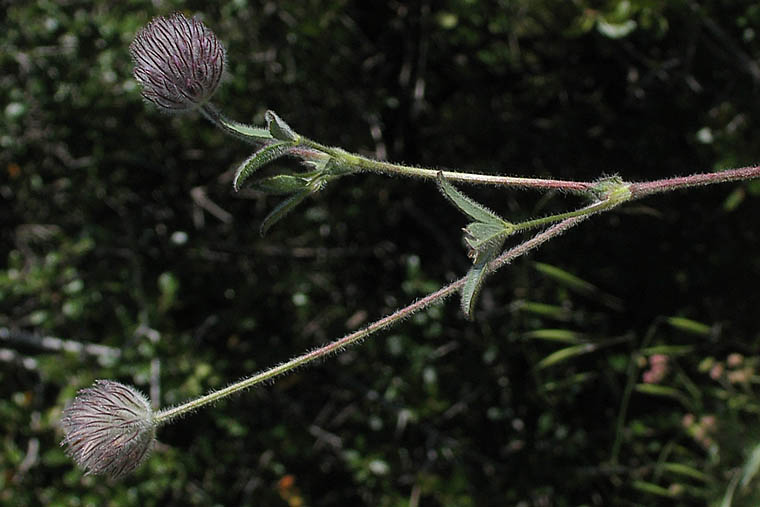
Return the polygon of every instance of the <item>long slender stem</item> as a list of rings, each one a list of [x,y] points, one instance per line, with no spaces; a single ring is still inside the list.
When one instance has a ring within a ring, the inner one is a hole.
[[[293,369],[328,355],[365,338],[376,332],[388,327],[431,305],[442,301],[457,291],[464,285],[467,278],[463,277],[415,302],[355,332],[349,334],[326,345],[259,373],[253,375],[229,386],[178,406],[159,411],[154,417],[154,422],[160,426],[178,417],[255,385],[283,374]],[[582,215],[565,219],[522,243],[504,252],[491,262],[490,268],[493,272],[498,269],[578,224],[590,215]]]
[[[592,189],[594,183],[573,181],[517,177],[490,175],[446,170],[442,171],[380,161],[347,152],[341,149],[330,147],[303,137],[300,141],[305,145],[329,154],[344,163],[363,170],[414,177],[431,179],[435,180],[441,171],[447,180],[458,182],[489,185],[561,190],[579,193],[586,193]]]
[[[709,173],[701,173],[688,176],[677,177],[658,180],[648,182],[632,183],[629,186],[633,199],[642,197],[658,193],[662,193],[679,189],[727,182],[760,178],[760,165]]]
[[[618,201],[610,199],[598,201],[579,209],[567,212],[513,224],[515,232],[543,226],[551,223],[570,218],[581,216],[586,216],[606,210],[610,209],[620,204],[625,201]]]

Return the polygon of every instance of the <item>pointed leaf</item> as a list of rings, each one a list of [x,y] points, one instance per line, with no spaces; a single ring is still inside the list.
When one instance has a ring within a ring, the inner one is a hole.
[[[708,336],[712,333],[712,328],[706,324],[682,317],[668,317],[665,321],[673,327],[680,330],[694,334],[704,336]]]
[[[508,222],[506,222],[494,213],[465,195],[444,179],[442,172],[439,172],[437,179],[439,187],[443,194],[458,208],[472,219],[478,222],[482,222],[486,224],[501,225],[503,229]]]
[[[261,236],[264,236],[270,228],[305,199],[311,192],[307,190],[305,190],[290,197],[279,203],[264,219],[260,227],[260,232]]]
[[[308,180],[304,178],[296,176],[284,174],[280,174],[271,177],[265,178],[255,182],[257,188],[265,192],[276,195],[286,195],[305,190],[308,184]]]
[[[540,329],[528,332],[523,335],[527,338],[559,342],[571,344],[577,344],[581,342],[584,336],[582,333],[575,331],[564,329],[550,329]]]
[[[265,146],[256,152],[240,165],[236,172],[233,183],[234,189],[237,191],[245,180],[258,169],[264,165],[281,157],[286,153],[291,146],[289,143],[280,142],[271,144]]]
[[[596,350],[596,345],[589,343],[584,343],[561,349],[545,357],[537,363],[536,368],[541,369],[545,368],[580,355],[586,354]]]
[[[598,288],[594,285],[580,278],[575,275],[555,266],[548,264],[539,262],[535,262],[534,267],[536,270],[553,279],[559,283],[579,292],[585,294],[590,294],[598,291]]]
[[[276,139],[293,143],[297,142],[300,138],[287,123],[278,116],[274,111],[268,110],[265,114],[265,119],[268,125],[270,134]]]
[[[260,128],[230,120],[221,116],[218,119],[224,127],[245,138],[251,138],[263,140],[270,140],[272,137],[268,129]]]
[[[690,466],[674,462],[663,462],[657,467],[662,470],[670,472],[674,474],[682,475],[706,482],[710,479],[708,475]]]
[[[644,492],[663,497],[668,498],[672,498],[678,496],[672,492],[668,489],[653,483],[645,481],[639,480],[635,480],[632,484],[633,488]]]
[[[499,249],[506,238],[512,232],[512,228],[503,223],[494,223],[471,222],[464,230],[466,234],[465,240],[470,247],[475,250],[479,250],[490,245],[497,245]]]
[[[502,243],[487,246],[477,251],[475,255],[475,262],[466,275],[466,279],[465,284],[462,289],[461,302],[462,309],[468,319],[472,319],[476,300],[485,279],[489,271],[488,265],[496,256],[500,252],[503,241]]]
[[[747,460],[742,468],[740,484],[741,488],[746,488],[757,474],[760,469],[760,445],[756,445],[753,449],[748,460]]]
[[[468,272],[465,284],[462,289],[461,307],[468,319],[473,320],[474,306],[483,283],[488,272],[487,262],[481,262],[472,266]]]

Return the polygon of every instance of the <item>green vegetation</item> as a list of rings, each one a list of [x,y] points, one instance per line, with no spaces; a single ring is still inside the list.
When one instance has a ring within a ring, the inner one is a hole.
[[[479,173],[586,181],[616,173],[629,182],[749,165],[760,160],[757,99],[760,10],[753,2],[545,1],[348,2],[344,1],[187,3],[107,2],[39,1],[2,6],[0,199],[7,205],[0,217],[0,426],[0,503],[19,505],[648,505],[665,504],[756,505],[759,501],[760,328],[755,315],[760,274],[760,183],[736,183],[647,198],[591,219],[487,279],[468,321],[455,301],[432,307],[336,356],[180,420],[159,432],[159,444],[143,467],[119,482],[83,475],[61,449],[60,411],[78,390],[104,378],[136,386],[163,406],[181,403],[340,337],[444,285],[470,269],[460,232],[469,220],[445,201],[434,182],[358,173],[332,182],[260,237],[261,222],[282,199],[246,185],[235,194],[232,180],[251,147],[224,135],[199,115],[168,116],[141,101],[127,49],[136,31],[155,15],[177,11],[201,15],[228,48],[228,73],[216,98],[236,120],[263,125],[267,109],[276,110],[299,134],[376,157],[428,167],[463,168]],[[586,204],[573,194],[497,190],[457,184],[457,188],[512,225]],[[282,167],[267,165],[260,176],[275,175]]]

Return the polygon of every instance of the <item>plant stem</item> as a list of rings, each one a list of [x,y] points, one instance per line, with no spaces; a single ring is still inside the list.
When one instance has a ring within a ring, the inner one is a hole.
[[[585,207],[572,211],[535,219],[513,224],[514,232],[525,230],[538,227],[562,220],[575,217],[586,216],[603,211],[608,210],[623,203],[627,199],[623,200],[605,199],[591,204]]]
[[[259,144],[263,142],[271,141],[273,138],[267,129],[250,126],[230,119],[223,115],[219,109],[211,103],[207,102],[200,107],[200,112],[208,119],[223,131],[234,137],[253,144]]]
[[[259,373],[253,375],[227,387],[210,393],[181,405],[159,411],[154,417],[154,421],[158,427],[207,404],[213,403],[245,389],[288,372],[294,369],[338,351],[398,322],[431,305],[440,302],[460,289],[465,283],[467,277],[463,277],[442,288],[387,316],[378,320],[364,328],[349,334],[326,345]],[[504,252],[490,263],[489,270],[494,271],[498,269],[578,224],[590,215],[585,214],[565,219],[522,243]]]
[[[560,190],[585,194],[593,187],[593,183],[572,181],[517,177],[501,176],[453,171],[421,168],[376,160],[347,152],[341,149],[327,146],[307,138],[301,137],[301,143],[305,145],[331,155],[341,163],[362,170],[430,179],[436,179],[438,174],[442,172],[444,178],[450,181],[477,184]]]
[[[679,189],[727,182],[753,179],[760,178],[760,165],[709,173],[703,173],[680,177],[669,178],[647,182],[633,183],[629,185],[632,200],[638,198],[658,193],[662,193]]]

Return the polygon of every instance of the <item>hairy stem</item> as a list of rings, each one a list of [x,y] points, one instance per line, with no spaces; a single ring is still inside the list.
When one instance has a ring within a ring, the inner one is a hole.
[[[442,301],[460,289],[465,283],[467,277],[463,277],[442,288],[387,316],[378,320],[364,328],[349,334],[326,345],[259,373],[255,374],[229,386],[178,406],[159,411],[154,417],[154,421],[158,427],[176,418],[245,389],[288,372],[294,369],[338,351],[398,322],[431,305]],[[491,262],[489,269],[493,272],[578,224],[590,215],[584,215],[568,218],[548,228],[522,243],[504,252]]]
[[[305,145],[331,155],[342,163],[362,170],[435,180],[440,172],[448,180],[455,182],[541,189],[553,189],[585,194],[593,187],[593,183],[561,180],[529,178],[492,175],[445,170],[429,169],[375,160],[370,158],[347,152],[341,149],[330,147],[303,137],[300,141]]]
[[[760,166],[747,167],[716,172],[695,174],[688,176],[676,177],[646,182],[632,183],[629,186],[633,200],[634,199],[658,193],[668,192],[679,189],[727,182],[753,179],[760,178]]]

